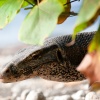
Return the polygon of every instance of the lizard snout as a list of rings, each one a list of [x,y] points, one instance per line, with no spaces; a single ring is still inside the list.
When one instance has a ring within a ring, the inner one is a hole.
[[[0,79],[2,79],[2,75],[0,75]]]

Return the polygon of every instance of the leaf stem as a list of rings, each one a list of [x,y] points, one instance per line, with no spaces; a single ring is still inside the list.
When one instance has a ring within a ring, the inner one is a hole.
[[[33,6],[35,5],[30,2],[26,0],[24,1],[28,2],[28,3]]]
[[[24,8],[24,10],[28,10],[34,8],[32,7],[26,7],[28,8]]]
[[[37,0],[37,5],[39,5],[39,0]]]
[[[77,1],[81,1],[79,0],[74,0],[69,2],[68,2],[65,4],[63,5],[67,5],[71,3]]]
[[[79,15],[78,14],[78,13],[72,11],[71,13],[70,11],[70,15],[75,16]]]
[[[69,14],[73,16],[77,16],[79,14],[77,13],[72,11],[70,12],[65,12],[60,15],[69,15]]]

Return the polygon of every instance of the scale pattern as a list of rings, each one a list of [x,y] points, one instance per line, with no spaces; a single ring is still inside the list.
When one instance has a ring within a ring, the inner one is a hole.
[[[9,82],[20,81],[25,79],[32,78],[37,76],[41,77],[45,79],[56,81],[65,82],[69,82],[73,81],[82,80],[85,78],[82,74],[77,71],[76,68],[80,63],[84,57],[87,52],[87,48],[90,42],[95,34],[95,32],[87,32],[85,33],[79,33],[76,37],[75,43],[72,45],[68,46],[68,42],[69,44],[72,40],[72,36],[71,35],[57,36],[59,37],[50,38],[45,41],[43,46],[32,46],[24,49],[17,53],[12,59],[12,60],[5,65],[3,71],[2,69],[0,73],[0,77],[1,79],[1,76],[4,81],[5,82]]]

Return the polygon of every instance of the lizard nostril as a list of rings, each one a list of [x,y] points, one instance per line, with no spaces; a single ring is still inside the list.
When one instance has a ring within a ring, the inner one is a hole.
[[[4,78],[0,73],[0,82],[4,82]]]

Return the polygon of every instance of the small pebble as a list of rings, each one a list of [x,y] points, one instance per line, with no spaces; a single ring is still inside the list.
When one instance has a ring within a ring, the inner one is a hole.
[[[70,95],[64,95],[62,96],[55,96],[53,100],[73,100]]]
[[[47,98],[45,99],[47,100],[54,100],[54,97],[49,97]]]
[[[26,98],[26,100],[45,100],[45,98],[42,92],[38,92],[33,90],[31,91],[30,91]]]
[[[35,91],[31,90],[33,91],[30,91],[26,98],[26,100],[38,100],[38,95]]]
[[[39,92],[38,95],[38,100],[46,100],[46,99],[42,92]]]
[[[17,97],[16,100],[21,100],[21,98],[19,97]],[[24,100],[25,100],[25,99],[24,98]]]
[[[100,100],[100,95],[99,95],[94,92],[90,92],[86,95],[85,100]]]
[[[21,94],[21,98],[20,96],[21,100],[25,100],[26,97],[30,91],[31,90],[28,89],[24,90]]]
[[[76,100],[81,100],[79,99],[85,96],[85,94],[84,90],[80,90],[70,96],[72,97],[72,98]]]
[[[13,93],[11,99],[14,100],[18,97],[17,93],[15,93],[17,92]]]

